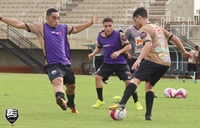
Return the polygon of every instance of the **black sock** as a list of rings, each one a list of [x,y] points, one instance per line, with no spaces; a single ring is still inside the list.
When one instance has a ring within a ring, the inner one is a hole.
[[[120,102],[118,103],[121,104],[126,104],[131,95],[133,95],[133,94],[135,91],[137,87],[135,84],[131,83],[129,84],[128,85],[125,90],[124,93],[124,94]]]
[[[102,97],[103,88],[96,88],[97,93],[98,97],[99,100],[103,101],[103,95]]]
[[[58,96],[64,99],[65,101],[64,93],[62,92],[56,92],[55,96],[57,99]]]
[[[75,95],[74,94],[72,95],[67,95],[68,102],[69,106],[74,106],[74,101]]]
[[[196,72],[195,72],[195,79],[196,81],[198,77],[198,73]]]
[[[188,74],[188,72],[186,72],[184,77],[186,80],[186,78]]]
[[[136,91],[133,95],[132,93],[132,96],[135,104],[138,100],[138,96]]]
[[[151,113],[153,106],[154,97],[154,93],[152,91],[148,91],[147,93],[146,91],[146,97],[145,95],[146,103],[146,112],[145,116],[150,115],[151,115]]]

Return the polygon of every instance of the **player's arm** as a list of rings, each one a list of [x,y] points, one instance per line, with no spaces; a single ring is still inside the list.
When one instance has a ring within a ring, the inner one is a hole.
[[[188,52],[186,51],[181,42],[178,38],[174,36],[170,33],[164,29],[162,27],[162,31],[163,31],[166,38],[166,40],[167,38],[169,42],[171,40],[178,48],[182,53],[184,58],[192,58],[192,55]]]
[[[120,54],[124,54],[128,52],[132,47],[127,39],[125,34],[121,31],[119,37],[120,35],[121,49],[112,53],[110,57],[113,59],[116,59]]]
[[[143,58],[144,60],[145,56],[149,53],[152,48],[153,44],[152,43],[152,38],[150,33],[153,33],[154,31],[152,32],[148,30],[144,29],[141,29],[140,32],[140,37],[142,41],[144,46],[143,47],[141,52],[136,61],[131,68],[133,70],[137,69],[139,67],[142,60]]]
[[[40,23],[26,23],[13,19],[4,17],[0,17],[1,20],[0,21],[4,22],[4,23],[16,28],[21,29],[27,30],[28,32],[32,32],[36,34],[37,34],[38,31],[36,29],[36,24],[42,24]]]
[[[91,59],[97,54],[101,52],[102,48],[102,45],[99,43],[98,42],[94,50],[91,54],[88,55],[88,58]]]
[[[69,36],[70,34],[74,34],[78,33],[87,28],[94,24],[99,18],[98,14],[94,13],[96,14],[93,14],[91,21],[90,21],[86,23],[77,25],[73,27],[74,26],[69,26],[68,29]]]
[[[172,36],[171,40],[179,49],[182,53],[186,53],[187,52],[184,48],[181,42],[177,37],[173,36]]]
[[[19,29],[23,29],[28,30],[24,23],[25,22],[22,22],[17,20],[4,17],[0,17],[1,20],[0,21],[4,22],[4,23]]]
[[[99,43],[98,42],[93,52],[94,56],[95,55],[101,52],[102,48],[102,45]]]
[[[141,52],[138,58],[138,59],[143,60],[141,59],[146,58],[144,57],[148,54],[152,47],[152,38],[150,33],[154,33],[154,31],[152,32],[148,30],[144,29],[140,31],[140,37],[143,43],[143,47]]]

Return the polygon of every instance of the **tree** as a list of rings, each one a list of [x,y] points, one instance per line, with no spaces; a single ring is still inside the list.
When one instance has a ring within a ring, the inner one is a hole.
[[[196,9],[196,14],[200,15],[200,9],[198,9],[197,11]]]

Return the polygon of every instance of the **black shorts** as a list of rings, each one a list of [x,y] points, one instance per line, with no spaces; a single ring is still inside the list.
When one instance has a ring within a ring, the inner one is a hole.
[[[97,71],[100,66],[103,62],[104,58],[105,57],[101,55],[99,56],[95,56],[95,71]]]
[[[153,87],[159,80],[167,71],[169,68],[169,66],[166,66],[155,63],[151,61],[145,60],[141,62],[140,67],[139,66],[136,72],[135,71],[134,77],[140,80],[141,81],[143,81],[150,82],[150,83]]]
[[[133,64],[134,64],[137,59],[136,58],[132,58],[127,60],[127,64],[129,65],[130,71],[132,73],[134,73],[135,70],[132,70],[131,68]]]
[[[197,64],[194,64],[188,63],[188,71],[192,71],[192,70],[196,72],[197,70]]]
[[[118,77],[120,80],[129,80],[131,79],[130,74],[129,68],[128,68],[127,64],[109,64],[103,63],[99,68],[97,71],[97,75],[104,77],[102,78],[106,78],[110,77],[115,71],[115,73]]]
[[[55,78],[60,77],[64,78],[63,79],[63,84],[75,84],[75,77],[74,72],[71,66],[72,65],[68,65],[54,64],[50,64],[46,66],[45,66],[49,79],[52,82]]]

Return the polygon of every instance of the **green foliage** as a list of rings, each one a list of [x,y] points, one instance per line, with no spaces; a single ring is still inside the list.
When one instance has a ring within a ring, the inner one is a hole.
[[[198,9],[197,11],[196,9],[196,14],[200,15],[200,9]]]
[[[140,111],[136,109],[131,98],[127,104],[127,115],[125,119],[121,121],[115,121],[110,118],[109,113],[108,106],[114,103],[113,97],[116,95],[122,95],[124,90],[124,83],[114,76],[110,77],[107,85],[104,85],[104,91],[103,89],[105,103],[107,104],[97,109],[92,109],[91,106],[96,102],[97,98],[94,82],[94,77],[89,75],[77,75],[76,78],[77,81],[76,96],[75,102],[80,114],[72,114],[70,110],[62,111],[56,104],[52,86],[48,79],[47,75],[35,74],[8,74],[0,73],[0,128],[10,128],[12,127],[6,119],[5,116],[5,110],[9,108],[15,108],[19,110],[19,117],[13,126],[16,128],[179,128],[195,128],[200,127],[200,85],[193,83],[192,79],[187,79],[185,84],[180,78],[179,80],[173,79],[161,79],[156,85],[154,90],[159,98],[154,99],[153,116],[153,121],[144,121],[145,105],[145,100],[144,83],[141,83],[137,89],[140,101],[144,108],[144,109]],[[185,99],[173,99],[165,98],[163,94],[164,89],[168,87],[172,87],[176,89],[181,88],[185,88],[188,92],[188,97]]]

